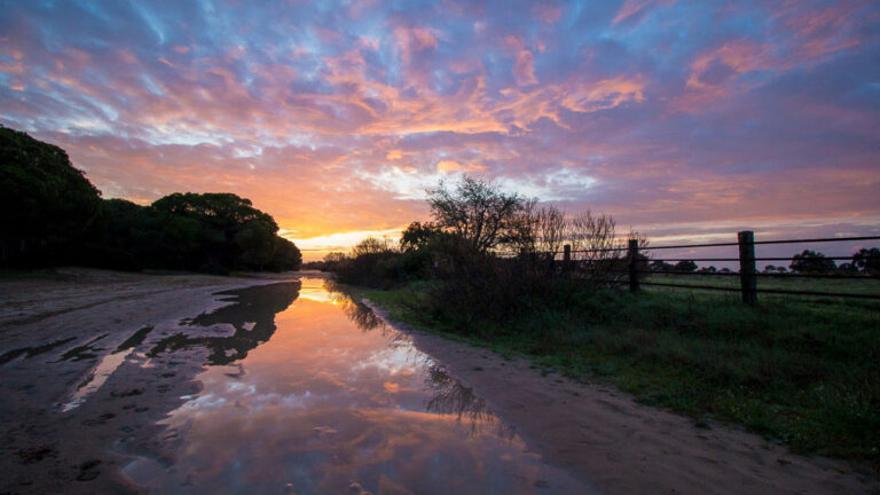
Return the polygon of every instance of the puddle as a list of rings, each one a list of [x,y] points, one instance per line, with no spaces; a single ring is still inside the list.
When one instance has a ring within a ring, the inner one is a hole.
[[[108,379],[134,350],[136,346],[142,343],[153,327],[147,326],[136,332],[119,346],[114,352],[103,357],[95,367],[78,386],[76,390],[68,401],[61,405],[61,412],[68,412],[83,404],[90,396],[100,389]],[[106,336],[102,335],[85,345],[74,349],[65,354],[62,359],[73,357],[77,360],[88,354],[87,350],[91,350],[90,345]]]
[[[102,334],[83,345],[75,347],[65,352],[61,357],[60,361],[66,361],[70,360],[74,361],[78,361],[97,358],[100,352],[104,349],[92,345],[101,340],[110,334]]]
[[[0,355],[0,365],[5,364],[21,356],[29,358],[45,353],[60,346],[70,342],[76,339],[76,337],[71,337],[69,338],[61,339],[40,346],[16,349],[12,350]]]
[[[229,364],[246,358],[249,351],[270,339],[276,330],[275,314],[287,309],[298,295],[299,284],[283,283],[262,286],[222,293],[227,296],[221,300],[237,302],[210,313],[203,314],[183,322],[185,326],[207,327],[213,329],[218,336],[194,336],[181,332],[161,340],[149,351],[148,356],[153,357],[168,352],[195,347],[204,347],[210,351],[207,365],[220,365]]]
[[[203,385],[200,392],[180,398],[185,402],[164,419],[163,458],[175,460],[171,464],[140,456],[123,468],[123,474],[138,485],[160,493],[280,493],[463,494],[587,493],[592,492],[566,473],[544,463],[488,406],[474,391],[448,375],[441,365],[417,349],[408,337],[386,326],[370,309],[326,288],[324,279],[302,279],[302,285],[283,284],[228,293],[234,304],[184,322],[198,333],[184,329],[157,342],[147,354],[161,357],[184,350],[203,349],[208,353],[205,369],[195,378]]]
[[[130,337],[120,344],[114,352],[118,353],[135,348],[143,342],[149,333],[153,330],[153,326],[145,326],[136,332]]]

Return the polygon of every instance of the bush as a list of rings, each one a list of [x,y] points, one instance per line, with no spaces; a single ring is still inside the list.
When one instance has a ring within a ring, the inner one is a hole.
[[[354,247],[351,256],[340,255],[339,253],[331,253],[325,258],[324,267],[336,273],[337,280],[343,283],[381,288],[389,288],[402,283],[430,276],[429,271],[431,256],[427,250],[419,250],[401,251],[392,246],[387,240],[380,240],[373,238],[368,238]]]

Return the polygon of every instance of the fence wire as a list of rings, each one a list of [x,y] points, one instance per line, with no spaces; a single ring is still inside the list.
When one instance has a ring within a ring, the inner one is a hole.
[[[783,273],[759,272],[755,270],[755,263],[761,261],[795,261],[797,257],[754,257],[754,246],[792,244],[880,240],[880,236],[852,236],[848,237],[783,239],[765,241],[708,243],[652,246],[639,246],[635,253],[637,257],[646,251],[677,249],[698,249],[718,247],[739,247],[741,257],[668,258],[658,259],[638,258],[633,262],[629,245],[609,248],[566,250],[555,252],[546,251],[533,253],[548,256],[555,260],[560,254],[566,256],[588,253],[592,254],[626,252],[625,256],[602,260],[564,258],[563,263],[570,263],[572,267],[602,263],[629,263],[627,270],[599,267],[597,271],[607,273],[630,274],[630,279],[637,278],[637,283],[630,282],[630,287],[649,286],[745,293],[749,290],[756,294],[764,293],[769,294],[849,298],[880,300],[880,290],[878,294],[773,288],[762,288],[755,283],[760,279],[800,279],[880,281],[876,274],[831,273]],[[682,271],[644,270],[645,264],[651,262],[686,262],[737,262],[746,267],[746,271]],[[647,276],[668,276],[739,277],[742,281],[742,287],[726,287],[714,285],[676,283],[642,280]],[[840,261],[854,261],[854,256],[825,256],[825,260]],[[599,281],[624,285],[628,281],[622,278],[617,280]]]

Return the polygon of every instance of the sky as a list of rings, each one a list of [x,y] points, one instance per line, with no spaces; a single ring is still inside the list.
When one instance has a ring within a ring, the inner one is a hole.
[[[625,231],[631,226],[659,243],[735,239],[736,230],[755,229],[758,239],[880,234],[880,3],[868,1],[708,1],[641,0],[573,2],[457,1],[248,2],[243,0],[157,1],[0,1],[0,123],[63,147],[106,197],[119,197],[145,204],[173,191],[236,192],[276,218],[284,235],[298,243],[308,261],[372,235],[393,237],[411,221],[428,219],[424,190],[467,173],[574,213],[586,209],[613,215]]]

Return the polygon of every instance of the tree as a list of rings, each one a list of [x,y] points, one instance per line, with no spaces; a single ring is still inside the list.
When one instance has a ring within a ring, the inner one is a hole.
[[[697,269],[697,265],[694,261],[688,260],[684,260],[676,263],[673,270],[676,272],[685,272],[683,273],[695,272]]]
[[[650,270],[654,272],[664,272],[662,273],[670,272],[674,270],[674,266],[672,264],[659,260],[655,260],[650,263]]]
[[[274,252],[266,267],[267,270],[279,272],[286,271],[299,270],[302,265],[302,256],[300,251],[293,242],[279,236],[275,236],[273,241],[275,246]]]
[[[344,253],[340,252],[329,252],[323,259],[323,261],[328,264],[333,263],[339,263],[345,260],[346,257]]]
[[[0,233],[0,265],[45,265],[65,258],[99,214],[100,192],[87,180],[82,171],[73,167],[66,152],[59,147],[36,140],[25,133],[0,126],[0,223],[3,227]]]
[[[853,257],[853,265],[865,273],[872,275],[876,275],[880,274],[880,248],[869,248],[871,249],[861,248]]]
[[[552,259],[562,251],[563,240],[567,232],[567,223],[564,213],[556,207],[550,206],[538,207],[536,200],[523,201],[521,207],[511,220],[505,238],[505,242],[511,249],[520,254],[534,254],[540,252]]]
[[[281,245],[276,239],[276,230],[270,222],[251,221],[242,225],[236,232],[234,236],[234,242],[239,251],[239,264],[244,268],[262,271],[273,259],[277,250]]]
[[[400,241],[400,246],[403,251],[414,251],[421,250],[427,247],[433,239],[442,234],[442,230],[436,225],[430,222],[420,222],[416,221],[411,223],[402,233]]]
[[[0,265],[45,265],[64,262],[123,269],[162,268],[226,272],[230,270],[299,269],[302,254],[291,242],[277,236],[278,226],[271,216],[253,207],[250,200],[228,193],[199,194],[175,193],[158,200],[150,206],[142,206],[123,199],[101,200],[99,191],[72,165],[66,153],[58,147],[35,140],[26,134],[0,126],[0,219],[4,228],[0,231]]]
[[[357,244],[352,248],[352,256],[356,257],[368,255],[385,254],[390,253],[394,251],[387,239],[380,239],[372,237],[368,237]]]
[[[278,226],[271,216],[253,207],[251,201],[230,193],[173,193],[154,202],[151,206],[169,222],[182,218],[193,220],[198,223],[198,252],[188,261],[189,268],[214,272],[223,272],[235,269],[261,269],[272,260],[275,250],[280,244],[275,239]]]
[[[828,273],[834,271],[836,267],[834,261],[827,258],[821,253],[810,250],[804,250],[803,252],[794,256],[789,268],[792,272],[805,273]]]
[[[465,176],[453,190],[447,189],[443,182],[437,188],[428,191],[428,200],[432,215],[437,226],[465,240],[474,251],[483,252],[491,251],[503,243],[510,242],[517,216],[525,206],[527,200],[516,194],[506,194],[498,188],[485,182]]]
[[[846,274],[857,273],[859,270],[857,266],[853,263],[844,262],[837,267],[837,271],[841,273]]]

